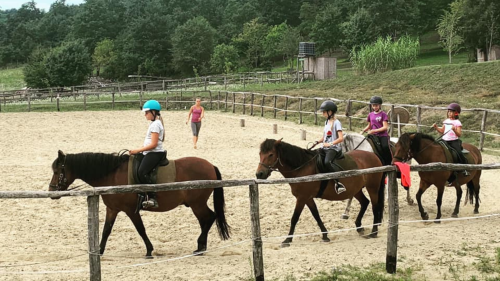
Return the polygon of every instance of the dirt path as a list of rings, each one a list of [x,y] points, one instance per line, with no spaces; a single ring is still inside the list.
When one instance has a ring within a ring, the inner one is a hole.
[[[227,219],[232,228],[232,239],[222,242],[214,229],[210,232],[208,247],[210,252],[202,257],[187,257],[195,248],[199,229],[197,221],[189,208],[180,207],[168,213],[156,214],[144,212],[143,219],[149,236],[155,248],[153,260],[144,260],[145,246],[128,218],[123,214],[119,214],[102,260],[102,280],[247,280],[252,274],[248,187],[225,188]],[[19,190],[34,191],[47,190],[51,174],[50,166],[60,149],[67,153],[92,152],[116,152],[124,148],[134,148],[141,145],[148,124],[140,111],[116,111],[109,112],[24,113],[0,114],[0,191]],[[87,229],[87,203],[82,196],[58,200],[42,199],[1,199],[0,238],[0,280],[88,280]],[[321,244],[319,230],[309,211],[304,210],[295,234],[316,233],[312,235],[295,238],[291,247],[282,249],[279,244],[287,233],[295,201],[287,185],[260,186],[261,227],[264,238],[264,259],[266,279],[284,278],[287,274],[303,279],[317,272],[346,264],[361,266],[385,263],[387,225],[383,224],[378,239],[363,239],[353,229],[330,234],[331,243]],[[201,130],[198,150],[192,148],[190,128],[185,124],[186,112],[167,112],[166,117],[166,146],[170,158],[197,156],[207,159],[220,169],[223,179],[240,179],[253,178],[258,164],[259,145],[266,138],[281,138],[285,141],[303,147],[309,142],[318,138],[322,129],[278,121],[209,112]],[[496,248],[500,247],[499,216],[492,216],[487,218],[440,223],[404,223],[400,224],[398,268],[415,268],[414,276],[434,280],[451,279],[454,269],[461,278],[481,274],[473,264],[487,258],[494,259]],[[326,227],[332,231],[352,228],[359,204],[354,202],[350,220],[339,219],[346,202],[316,201]],[[483,171],[480,215],[499,214],[497,186],[500,171]],[[400,189],[400,218],[404,221],[420,220],[417,207],[406,205],[405,192]],[[432,219],[436,214],[436,188],[431,188],[423,197],[424,205]],[[455,195],[454,188],[445,191],[442,211],[444,218],[449,218],[453,210]],[[461,207],[460,218],[473,217],[473,206]],[[500,158],[484,155],[484,163],[500,163]],[[303,127],[308,129],[308,141],[300,141],[300,131]],[[101,202],[100,209],[101,231],[105,213],[105,207]],[[413,174],[413,198],[418,184],[417,174]],[[373,220],[368,211],[363,221],[366,226]],[[277,136],[272,133],[272,123],[279,123]],[[240,127],[239,118],[246,118],[246,127]],[[280,174],[274,173],[271,178],[280,178]]]

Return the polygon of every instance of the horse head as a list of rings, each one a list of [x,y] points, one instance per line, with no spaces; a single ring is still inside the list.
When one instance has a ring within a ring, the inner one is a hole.
[[[416,134],[405,133],[400,136],[400,137],[398,141],[395,146],[395,150],[393,156],[393,163],[396,162],[406,162],[410,160],[413,156],[411,151],[412,141],[415,138]]]
[[[256,173],[256,177],[259,179],[266,179],[270,176],[272,171],[276,171],[277,169],[276,167],[279,161],[279,147],[281,144],[281,140],[267,139],[261,144],[259,153],[260,161]]]
[[[52,165],[53,176],[49,185],[49,191],[63,191],[68,189],[69,185],[71,185],[75,179],[71,172],[66,165],[66,155],[60,149],[58,152],[58,157],[54,161]],[[55,199],[60,199],[58,198],[52,198]]]

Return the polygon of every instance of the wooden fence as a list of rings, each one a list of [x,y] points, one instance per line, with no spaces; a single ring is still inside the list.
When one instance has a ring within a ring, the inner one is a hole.
[[[93,90],[71,90],[59,92],[35,92],[29,91],[24,94],[10,95],[8,100],[6,94],[0,95],[0,111],[2,111],[2,99],[5,108],[8,102],[19,101],[27,104],[27,111],[32,111],[34,106],[51,106],[59,112],[63,106],[83,106],[83,110],[87,110],[89,106],[98,105],[110,105],[110,109],[114,109],[121,104],[137,104],[138,108],[152,95],[162,103],[166,109],[183,109],[192,105],[197,96],[202,97],[202,102],[207,109],[214,109],[228,111],[235,113],[239,112],[253,116],[259,115],[263,116],[267,113],[271,113],[272,118],[278,118],[278,114],[282,115],[284,120],[288,120],[293,115],[301,125],[306,116],[312,116],[314,124],[318,124],[318,108],[322,101],[328,98],[310,97],[297,97],[285,95],[269,95],[258,93],[203,90],[170,90],[155,92],[146,92],[141,85],[139,90],[126,92],[116,88]],[[436,107],[406,104],[396,104],[384,103],[384,107],[389,108],[391,129],[390,133],[393,137],[397,132],[399,137],[402,126],[415,126],[417,132],[421,132],[423,127],[431,128],[430,124],[423,124],[424,110],[446,110],[446,107]],[[500,137],[496,132],[488,132],[488,127],[500,130],[498,126],[499,116],[500,110],[478,108],[462,109],[463,112],[472,112],[482,118],[476,129],[464,129],[463,132],[479,134],[478,147],[483,151],[486,136]],[[343,100],[329,98],[338,104],[340,112],[344,111],[344,115],[338,114],[340,118],[347,118],[347,128],[352,131],[354,122],[365,125],[364,121],[369,111],[369,102],[354,100]],[[413,115],[409,122],[398,122],[399,118],[393,118],[392,114],[398,108],[410,109]],[[47,101],[38,105],[33,104],[35,100]],[[134,95],[129,99],[123,95]],[[100,100],[104,95],[108,100]],[[88,100],[93,97],[93,101]]]
[[[259,213],[259,185],[307,182],[343,178],[372,173],[387,172],[389,176],[388,185],[388,198],[389,220],[387,226],[387,238],[386,269],[387,273],[395,273],[397,268],[398,229],[399,219],[398,186],[395,165],[382,167],[322,174],[295,178],[270,180],[249,179],[243,180],[212,180],[179,182],[153,185],[129,185],[105,187],[97,187],[91,190],[77,191],[56,191],[48,192],[26,191],[0,191],[0,198],[8,199],[31,198],[44,198],[74,196],[86,196],[88,204],[88,229],[90,281],[101,281],[101,268],[99,250],[99,196],[104,194],[135,193],[154,191],[184,190],[221,187],[249,186],[250,202],[250,217],[252,230],[253,250],[253,268],[255,280],[264,281],[264,265]],[[430,164],[411,166],[411,171],[472,170],[481,170],[500,169],[500,163],[479,165],[432,163]]]

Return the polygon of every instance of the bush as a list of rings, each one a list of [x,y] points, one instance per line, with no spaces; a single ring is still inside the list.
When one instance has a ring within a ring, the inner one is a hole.
[[[387,37],[384,39],[379,37],[377,41],[370,45],[360,47],[358,51],[356,47],[354,47],[351,52],[350,59],[355,70],[359,74],[368,74],[400,69],[409,68],[414,66],[418,55],[420,46],[419,45],[418,39],[413,39],[407,36],[403,36],[398,40],[394,42],[391,37]]]

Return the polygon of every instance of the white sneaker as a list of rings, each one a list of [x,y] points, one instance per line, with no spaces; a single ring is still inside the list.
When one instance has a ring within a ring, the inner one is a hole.
[[[336,184],[336,193],[339,194],[340,194],[346,191],[346,189],[344,185],[342,183],[338,182]]]

